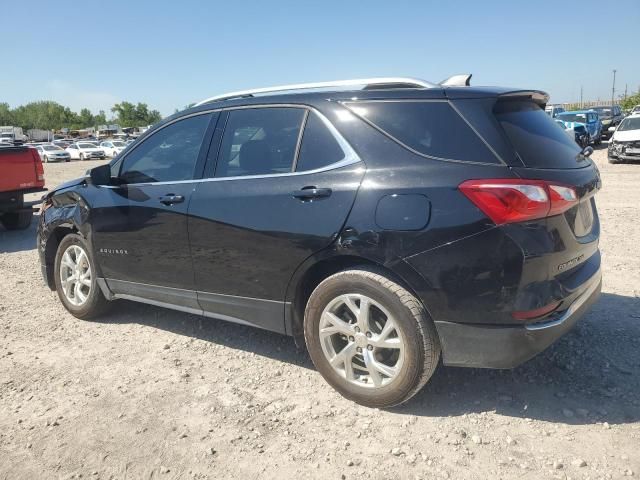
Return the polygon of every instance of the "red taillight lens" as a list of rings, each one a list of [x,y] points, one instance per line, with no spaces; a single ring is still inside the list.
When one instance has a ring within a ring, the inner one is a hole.
[[[557,308],[560,304],[560,302],[554,302],[550,304],[533,310],[512,312],[512,318],[519,320],[529,320],[541,317],[551,312]]]
[[[469,180],[462,183],[459,187],[460,191],[468,198],[497,225],[532,220],[559,214],[574,206],[578,201],[577,194],[572,187],[554,184],[540,180],[504,179],[486,179],[482,180]]]
[[[36,175],[36,178],[38,182],[44,182],[44,171],[41,159],[36,149],[32,148],[30,148],[34,162],[34,166]]]

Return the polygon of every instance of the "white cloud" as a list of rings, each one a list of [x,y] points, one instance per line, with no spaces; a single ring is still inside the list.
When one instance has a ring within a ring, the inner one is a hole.
[[[45,87],[48,94],[48,99],[55,101],[77,112],[83,108],[87,108],[96,114],[99,110],[104,110],[109,116],[111,107],[116,103],[121,102],[118,97],[108,92],[104,92],[85,90],[81,89],[74,85],[61,80],[54,79],[47,82]]]

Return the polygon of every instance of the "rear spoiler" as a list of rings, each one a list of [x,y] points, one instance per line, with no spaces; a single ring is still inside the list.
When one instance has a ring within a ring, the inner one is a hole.
[[[538,104],[544,108],[548,102],[550,97],[546,92],[537,90],[517,90],[504,93],[498,95],[498,100],[531,100]]]

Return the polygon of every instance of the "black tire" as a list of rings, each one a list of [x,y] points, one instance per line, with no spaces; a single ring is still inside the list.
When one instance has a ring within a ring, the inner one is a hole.
[[[319,284],[311,295],[306,306],[304,322],[304,333],[306,345],[314,365],[327,382],[343,396],[362,405],[377,408],[391,407],[407,401],[421,389],[431,377],[436,369],[440,358],[440,343],[433,323],[420,301],[402,286],[377,271],[364,267],[338,272]],[[368,388],[349,382],[332,367],[323,351],[319,333],[321,316],[326,306],[337,297],[345,294],[356,294],[365,295],[381,305],[392,315],[404,341],[404,360],[398,372],[391,383],[374,388]]]
[[[97,283],[96,264],[92,254],[85,241],[80,235],[74,234],[69,234],[62,239],[58,247],[55,259],[54,268],[54,279],[56,290],[61,301],[65,308],[73,315],[78,318],[86,320],[97,317],[104,313],[110,305],[110,302],[106,299]],[[82,305],[78,306],[71,303],[64,294],[61,282],[62,282],[60,273],[62,256],[70,245],[75,245],[79,246],[86,252],[92,273],[90,290],[86,300]]]
[[[8,230],[22,230],[26,229],[30,226],[32,219],[33,215],[33,211],[25,211],[23,212],[12,212],[6,213],[0,216],[0,221],[4,227]]]

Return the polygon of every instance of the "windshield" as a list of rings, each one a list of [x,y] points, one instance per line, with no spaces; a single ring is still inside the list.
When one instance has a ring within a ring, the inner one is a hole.
[[[587,115],[583,113],[575,114],[568,113],[564,113],[559,115],[558,116],[559,119],[565,122],[573,122],[586,123],[587,119]]]
[[[126,146],[127,145],[123,142],[119,141],[114,141],[113,144],[116,147],[120,147],[122,148]]]
[[[80,143],[77,145],[81,148],[96,148],[96,145],[88,143]]]
[[[42,148],[47,151],[55,151],[62,150],[61,148],[56,146],[50,145],[46,145],[42,147]]]
[[[12,138],[13,136],[13,134],[9,133],[4,133],[0,134],[1,137],[6,138]]]
[[[592,108],[591,110],[593,110],[599,113],[600,116],[611,116],[612,114],[612,110],[609,108],[600,107],[596,108]]]
[[[625,131],[636,130],[640,129],[640,117],[635,117],[633,118],[627,118],[623,120],[618,128],[618,131]]]

